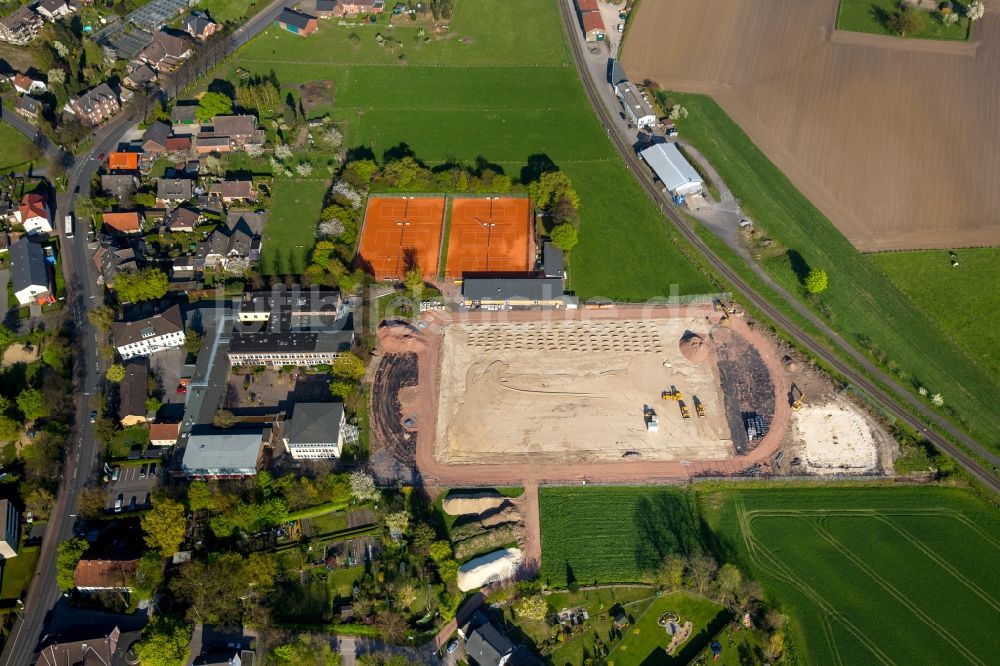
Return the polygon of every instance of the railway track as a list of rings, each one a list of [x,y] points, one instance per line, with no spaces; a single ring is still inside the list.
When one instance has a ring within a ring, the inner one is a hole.
[[[893,387],[894,396],[889,394],[802,330],[764,297],[757,293],[723,260],[708,247],[669,202],[664,201],[649,171],[630,146],[615,128],[612,113],[605,105],[594,81],[587,70],[574,9],[571,0],[558,0],[564,32],[572,50],[575,63],[586,94],[597,116],[609,131],[609,135],[617,150],[650,198],[658,205],[688,242],[695,247],[709,264],[773,322],[795,337],[810,352],[827,363],[841,375],[863,391],[887,412],[919,432],[937,448],[952,457],[973,476],[1000,495],[1000,479],[996,474],[1000,458],[932,411],[907,392],[788,294],[782,294],[792,306],[884,385]],[[930,422],[959,441],[993,466],[992,470],[983,468],[973,457],[944,437],[927,428],[926,424],[897,403],[900,398]]]

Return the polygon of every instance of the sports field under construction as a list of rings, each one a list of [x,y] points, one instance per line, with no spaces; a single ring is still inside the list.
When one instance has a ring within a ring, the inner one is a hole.
[[[423,314],[418,325],[390,323],[379,329],[380,368],[373,390],[373,413],[385,413],[384,427],[376,427],[376,438],[399,464],[414,461],[423,477],[443,481],[457,476],[470,485],[524,473],[552,480],[580,477],[611,479],[680,477],[708,473],[736,473],[772,454],[787,429],[789,414],[783,370],[772,343],[737,318],[722,323],[710,306],[682,307],[623,307],[577,311],[433,312]],[[396,358],[417,357],[417,369],[396,380]],[[747,424],[757,423],[757,437],[748,437]]]

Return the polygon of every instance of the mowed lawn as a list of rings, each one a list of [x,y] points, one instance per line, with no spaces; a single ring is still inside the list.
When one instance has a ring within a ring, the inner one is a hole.
[[[581,585],[651,581],[656,570],[666,555],[674,553],[685,555],[700,552],[702,544],[691,493],[673,488],[594,487],[590,488],[541,488],[540,493],[540,508],[542,561],[541,580],[557,588],[574,582]]]
[[[1000,311],[1000,288],[991,288],[1000,274],[1000,249],[994,248],[956,249],[954,257],[959,266],[952,266],[952,256],[946,251],[893,252],[874,255],[876,262],[902,292],[986,373],[993,377],[1000,377],[1000,329],[987,314]]]
[[[285,275],[302,273],[307,263],[307,256],[315,242],[315,233],[326,191],[330,188],[328,181],[319,179],[294,179],[282,178],[274,180],[270,212],[265,227],[261,253],[261,269],[263,273]]]
[[[763,154],[711,98],[692,94],[671,94],[691,112],[688,118],[677,122],[682,136],[699,150],[712,163],[747,212],[785,252],[767,254],[763,266],[791,293],[805,297],[800,277],[806,268],[822,268],[829,274],[829,288],[820,298],[818,309],[846,340],[893,368],[902,383],[915,392],[921,386],[944,397],[944,411],[968,429],[980,442],[1000,451],[1000,414],[995,407],[995,396],[1000,395],[1000,377],[990,374],[953,332],[959,319],[943,315],[936,319],[920,310],[909,296],[895,287],[877,257],[860,253],[792,184]]]
[[[634,301],[670,294],[670,284],[680,284],[680,294],[716,291],[710,281],[679,251],[677,238],[665,230],[659,210],[643,194],[621,162],[586,100],[568,53],[555,0],[458,0],[449,36],[425,42],[413,26],[340,26],[324,20],[316,34],[303,38],[272,28],[242,49],[216,76],[234,79],[237,65],[259,75],[274,70],[285,91],[298,95],[298,86],[313,81],[331,81],[334,87],[332,103],[317,108],[313,114],[328,112],[343,125],[348,146],[369,148],[380,161],[386,151],[404,145],[430,166],[452,161],[472,163],[481,157],[517,180],[528,161],[554,164],[572,177],[581,197],[581,239],[569,262],[570,287],[583,299],[597,296]],[[403,43],[394,51],[375,44],[376,32]],[[285,232],[266,231],[284,245]],[[314,227],[315,217],[300,224]]]
[[[898,9],[900,3],[896,0],[840,0],[836,27],[841,30],[898,36],[898,34],[887,27],[886,19]],[[910,32],[906,33],[905,38],[964,40],[968,38],[968,21],[963,17],[955,25],[945,25],[928,11],[915,11],[916,28]]]
[[[0,143],[3,147],[3,156],[0,156],[0,171],[20,166],[32,161],[36,153],[34,146],[26,137],[11,126],[5,123],[0,123]]]
[[[895,663],[985,663],[1000,650],[1000,636],[989,619],[1000,614],[1000,579],[994,573],[1000,557],[1000,523],[995,510],[964,490],[949,488],[858,488],[824,489],[814,488],[727,490],[705,493],[701,497],[708,523],[739,565],[761,582],[790,618],[801,663],[876,663],[882,659]]]
[[[635,624],[626,630],[622,640],[609,654],[609,662],[622,666],[647,664],[668,665],[684,665],[692,661],[697,654],[708,647],[712,638],[731,615],[720,605],[702,597],[681,590],[660,597],[645,609],[640,616],[635,617]],[[691,621],[692,625],[692,635],[670,656],[665,650],[669,645],[671,637],[658,623],[660,615],[666,612],[678,613],[680,623]],[[736,649],[730,648],[728,657],[733,660],[722,659],[721,663],[738,664]]]

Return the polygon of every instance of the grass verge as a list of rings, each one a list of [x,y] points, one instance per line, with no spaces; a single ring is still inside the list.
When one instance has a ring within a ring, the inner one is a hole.
[[[897,10],[900,4],[897,0],[840,0],[837,17],[836,29],[842,30],[900,37],[899,33],[889,27],[889,19]],[[962,16],[956,24],[946,25],[937,13],[919,9],[913,10],[914,20],[914,27],[902,37],[904,38],[950,40],[966,41],[971,35],[970,22]],[[956,2],[955,5],[964,4]]]

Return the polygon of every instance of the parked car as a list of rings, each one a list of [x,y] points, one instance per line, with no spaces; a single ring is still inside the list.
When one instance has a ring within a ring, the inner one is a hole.
[[[115,512],[121,512],[123,503],[123,495],[119,494],[116,501],[114,509]]]
[[[176,391],[177,394],[186,394],[187,392],[187,387],[182,384],[181,384],[177,386]]]
[[[129,503],[129,511],[134,511],[136,507],[137,501],[137,497],[133,495]]]
[[[139,478],[145,478],[147,474],[148,466],[148,465],[144,463],[141,467],[140,470],[139,474]]]
[[[156,469],[156,463],[151,463],[148,471],[148,475],[151,477],[154,476]]]
[[[670,127],[666,129],[666,136],[677,136],[678,134],[678,130],[674,127]]]
[[[448,643],[447,648],[447,653],[451,654],[455,652],[459,644],[457,639],[454,639]]]
[[[95,411],[91,411],[89,418],[89,422],[92,424],[96,423],[97,416],[97,412]]]
[[[111,477],[110,477],[112,481],[117,481],[119,477],[120,472],[120,468],[118,467],[113,467],[111,473]]]

